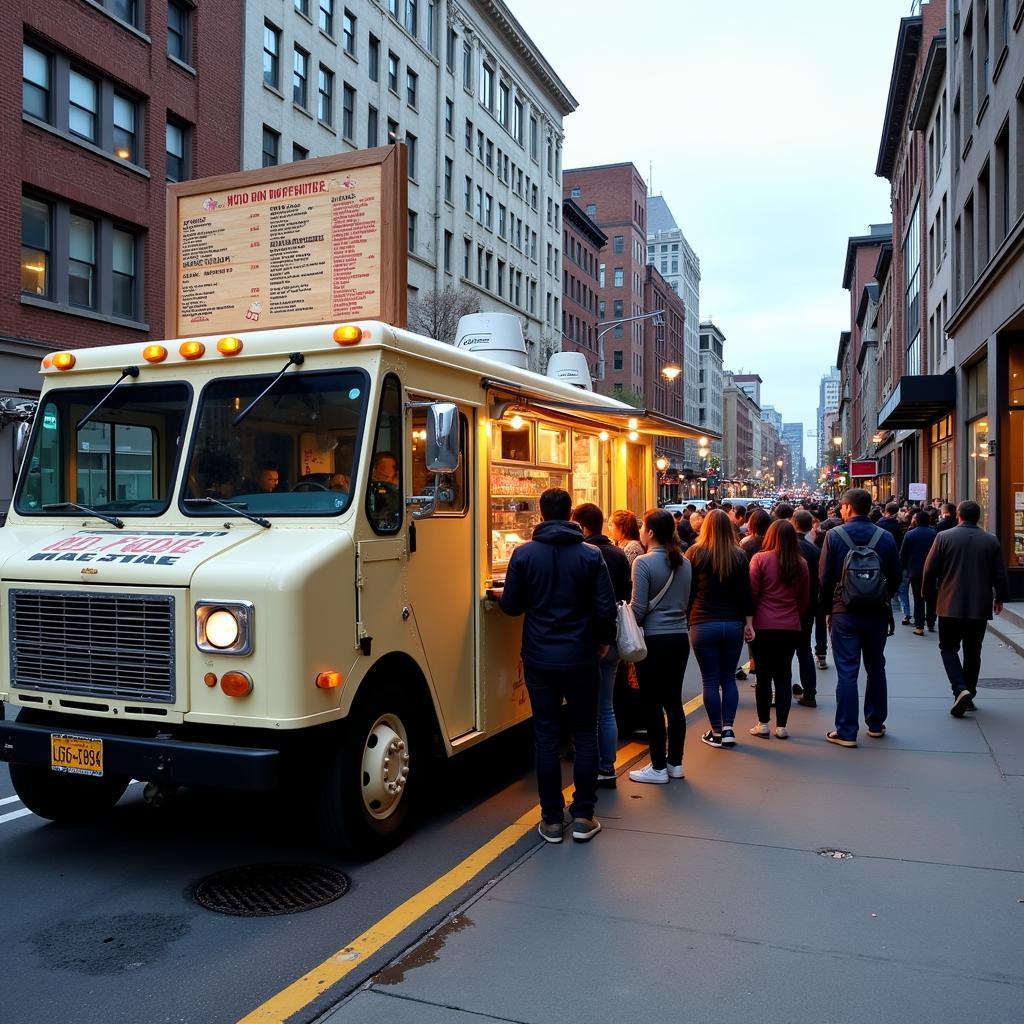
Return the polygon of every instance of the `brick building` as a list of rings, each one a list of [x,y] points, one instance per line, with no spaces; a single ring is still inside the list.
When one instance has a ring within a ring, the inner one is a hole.
[[[643,306],[646,257],[646,184],[632,162],[564,170],[563,197],[575,201],[610,239],[598,268],[598,320],[611,321],[638,316],[649,311]],[[648,377],[644,361],[644,325],[640,322],[616,325],[603,339],[604,379],[596,384],[599,391],[642,404]]]
[[[0,165],[7,186],[0,197],[0,222],[5,226],[6,254],[0,263],[0,389],[31,394],[39,388],[35,372],[40,354],[51,349],[139,341],[165,335],[165,182],[237,170],[240,156],[241,0],[149,0],[143,4],[125,0],[7,0],[0,8],[0,48],[6,54],[2,138]],[[11,473],[0,465],[0,512],[8,506]],[[7,459],[10,443],[0,444]]]
[[[598,366],[598,271],[602,252],[608,240],[604,233],[571,198],[563,201],[562,298],[562,350],[581,352],[587,356],[591,377],[596,379]]]

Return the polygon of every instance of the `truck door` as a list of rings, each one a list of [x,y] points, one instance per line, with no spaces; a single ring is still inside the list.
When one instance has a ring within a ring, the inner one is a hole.
[[[418,520],[408,519],[408,598],[450,739],[464,734],[476,727],[476,669],[474,660],[476,619],[474,527],[471,507],[474,454],[471,447],[473,411],[471,407],[459,407],[461,464],[455,473],[442,476],[432,516]],[[424,410],[413,408],[406,412],[406,441],[409,457],[405,483],[408,495],[435,494],[435,476],[427,472],[425,461],[426,416]],[[413,403],[429,400],[431,396],[414,395]]]

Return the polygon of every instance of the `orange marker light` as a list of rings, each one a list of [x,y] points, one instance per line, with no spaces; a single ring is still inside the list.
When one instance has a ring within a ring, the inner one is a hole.
[[[209,672],[204,675],[203,680],[206,685],[211,688],[217,686],[218,678],[215,673]]]
[[[333,333],[333,340],[340,345],[349,345],[357,343],[361,340],[363,333],[361,328],[353,325],[344,325],[336,328]]]
[[[52,365],[57,369],[61,371],[65,371],[73,368],[76,362],[75,356],[69,352],[56,353],[52,358]]]
[[[191,360],[197,359],[203,356],[205,352],[205,345],[201,342],[197,340],[193,340],[182,343],[179,347],[179,353],[184,359]]]
[[[52,364],[52,356],[48,355],[42,359],[42,368],[47,369],[51,368]]]
[[[233,671],[223,674],[220,684],[222,691],[227,695],[233,697],[243,697],[252,692],[253,684],[251,677],[246,672]]]
[[[168,354],[167,350],[163,345],[153,344],[145,347],[143,353],[143,357],[147,362],[154,363],[158,363],[164,361]]]
[[[220,354],[224,356],[233,356],[238,354],[242,351],[243,345],[241,339],[233,337],[223,337],[217,343],[217,349]]]
[[[336,671],[325,671],[318,673],[316,679],[316,687],[322,689],[331,689],[340,687],[342,684],[342,676],[340,672]]]

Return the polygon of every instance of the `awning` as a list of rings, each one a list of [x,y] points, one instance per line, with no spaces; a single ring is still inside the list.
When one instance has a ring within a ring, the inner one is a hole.
[[[893,392],[880,411],[878,417],[878,428],[883,429],[919,429],[927,426],[954,408],[956,396],[956,384],[954,375],[948,373],[939,375],[918,375],[901,377]]]

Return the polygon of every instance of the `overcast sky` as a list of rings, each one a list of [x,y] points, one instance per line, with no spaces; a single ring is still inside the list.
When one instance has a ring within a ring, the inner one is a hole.
[[[874,175],[899,20],[910,13],[911,0],[863,0],[845,4],[808,0],[710,2],[705,0],[508,0],[515,15],[580,104],[565,121],[565,167],[633,161],[654,193],[663,195],[701,262],[700,318],[713,319],[726,336],[725,368],[759,373],[764,380],[761,402],[774,405],[786,419],[805,422],[805,456],[813,442],[806,431],[814,428],[820,376],[834,363],[840,331],[849,327],[849,295],[841,287],[847,236],[867,233],[869,223],[890,221],[888,183]]]

